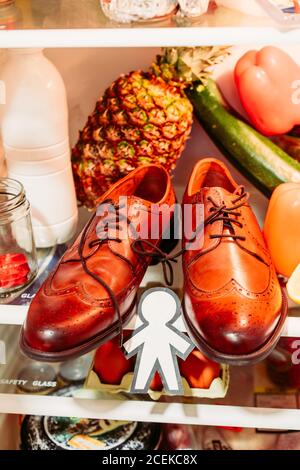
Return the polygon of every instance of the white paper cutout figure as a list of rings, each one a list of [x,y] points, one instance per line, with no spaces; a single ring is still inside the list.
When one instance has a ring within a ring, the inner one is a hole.
[[[174,324],[179,318],[181,311],[180,301],[175,293],[169,289],[165,288],[155,288],[149,290],[143,294],[138,307],[138,312],[142,325],[136,330],[131,338],[124,344],[124,348],[127,353],[126,357],[131,357],[137,354],[137,358],[131,390],[132,393],[147,393],[155,372],[159,373],[166,391],[171,394],[183,394],[184,392],[176,355],[185,360],[193,349],[194,345],[188,337],[177,329]]]

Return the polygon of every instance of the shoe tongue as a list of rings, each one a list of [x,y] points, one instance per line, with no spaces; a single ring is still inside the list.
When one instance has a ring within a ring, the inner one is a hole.
[[[117,205],[122,205],[126,204],[128,207],[133,205],[138,206],[144,206],[148,209],[153,204],[149,201],[134,195],[130,195],[132,196],[117,196],[113,199],[113,203]]]
[[[231,198],[233,194],[233,193],[222,187],[216,187],[212,188],[206,188],[209,190],[213,189],[216,192],[222,197],[224,197],[226,199]]]
[[[234,197],[234,194],[224,188],[220,187],[203,187],[199,192],[201,199],[205,200],[209,197],[219,206],[224,205],[222,204],[228,205],[232,205],[232,201]]]
[[[211,217],[212,213],[211,211],[211,207],[214,206],[217,208],[222,206],[231,207],[233,204],[234,197],[235,197],[233,193],[221,187],[206,187],[201,190],[201,194],[202,200],[205,204],[204,203],[205,211],[205,217]],[[226,233],[231,233],[232,229],[231,227],[226,225],[221,222],[215,222],[223,225],[218,228],[222,231],[222,230]]]
[[[153,205],[155,204],[148,200],[146,200],[137,196],[134,195],[128,198],[128,203],[131,204],[142,206],[149,208]]]
[[[127,205],[137,204],[138,205],[143,205],[149,207],[152,205],[151,201],[149,201],[140,197],[136,196],[134,194],[130,196],[117,196],[113,198],[113,201],[115,204],[124,203],[122,204],[127,203]]]

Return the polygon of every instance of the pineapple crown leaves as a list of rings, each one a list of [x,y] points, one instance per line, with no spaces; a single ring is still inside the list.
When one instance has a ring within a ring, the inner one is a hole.
[[[211,74],[211,67],[223,61],[230,53],[229,46],[203,46],[201,47],[192,47],[164,48],[162,55],[157,56],[156,61],[152,66],[152,70],[155,75],[162,76],[163,79],[167,81],[178,80],[183,82],[187,85],[191,85],[192,83],[201,81],[204,84]]]

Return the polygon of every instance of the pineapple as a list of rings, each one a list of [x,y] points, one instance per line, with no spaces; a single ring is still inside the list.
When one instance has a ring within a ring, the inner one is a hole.
[[[103,97],[97,102],[94,112],[90,115],[84,128],[80,133],[78,142],[72,152],[72,164],[78,201],[89,208],[95,208],[98,199],[112,184],[138,166],[149,163],[161,164],[170,172],[175,168],[176,162],[183,150],[191,131],[193,116],[192,106],[184,92],[185,88],[194,78],[200,76],[194,73],[196,68],[203,72],[221,55],[218,49],[211,47],[189,49],[185,48],[174,49],[170,48],[165,50],[165,55],[157,59],[150,72],[135,71],[120,77],[106,90]]]

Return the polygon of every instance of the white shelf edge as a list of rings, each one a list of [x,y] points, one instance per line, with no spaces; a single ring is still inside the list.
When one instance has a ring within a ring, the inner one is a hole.
[[[149,47],[172,46],[222,45],[227,44],[237,45],[254,44],[276,43],[281,44],[294,44],[300,42],[300,29],[282,30],[267,25],[266,27],[210,27],[138,28],[64,29],[8,30],[0,31],[0,48],[19,48],[42,47],[52,48],[75,47]]]
[[[187,424],[194,425],[229,426],[251,428],[283,429],[290,430],[300,430],[300,410],[294,409],[280,409],[245,407],[217,405],[202,405],[171,403],[159,403],[148,401],[131,401],[79,399],[64,397],[36,396],[9,394],[0,394],[0,413],[17,414],[50,415],[55,416],[97,419],[122,420],[149,422]]]
[[[24,323],[28,310],[29,306],[11,305],[0,305],[0,325],[21,325]]]
[[[282,334],[283,337],[291,337],[300,338],[300,317],[288,317]]]

